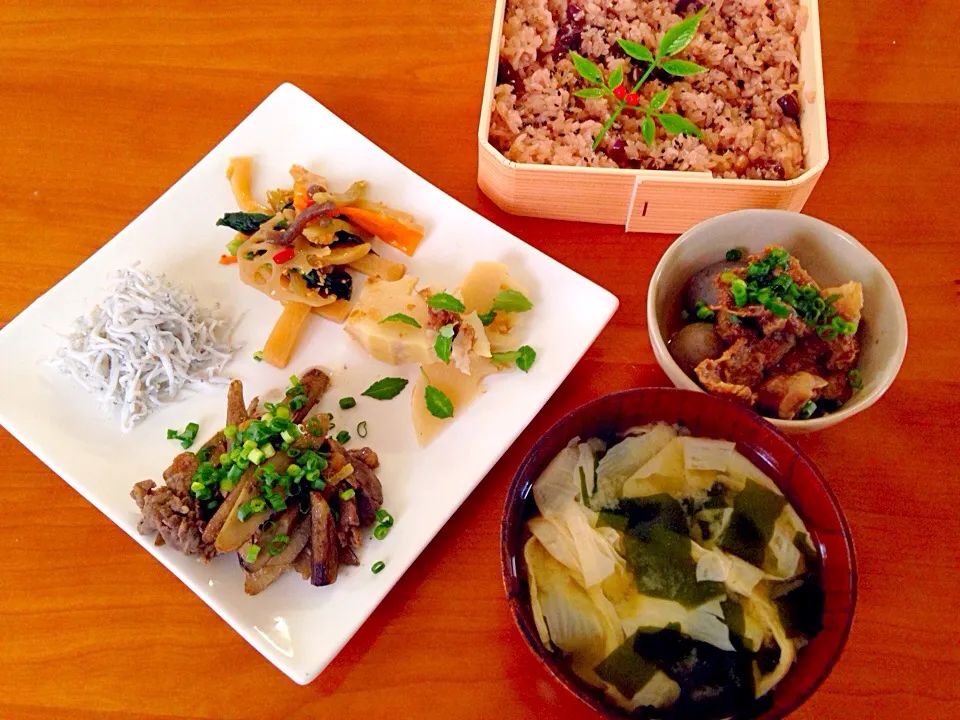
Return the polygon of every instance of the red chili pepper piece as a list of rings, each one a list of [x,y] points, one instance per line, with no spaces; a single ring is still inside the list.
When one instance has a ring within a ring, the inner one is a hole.
[[[277,264],[282,264],[292,259],[295,255],[295,251],[292,247],[288,247],[279,251],[273,255],[273,262]]]
[[[623,100],[627,93],[627,88],[622,84],[612,90],[614,95],[618,100]]]
[[[625,96],[624,100],[627,104],[633,106],[637,106],[639,103],[639,95],[636,93],[630,93]]]

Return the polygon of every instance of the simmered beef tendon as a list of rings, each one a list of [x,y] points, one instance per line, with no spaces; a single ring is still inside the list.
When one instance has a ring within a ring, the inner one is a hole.
[[[205,543],[202,538],[204,523],[198,514],[195,500],[188,495],[180,496],[169,486],[158,486],[151,480],[145,480],[136,484],[131,492],[131,496],[136,502],[142,513],[138,526],[139,533],[146,534],[155,531],[159,532],[164,541],[175,549],[187,555],[196,555],[207,560],[215,555],[216,551],[212,544]]]
[[[199,463],[195,454],[191,452],[184,452],[177,455],[171,464],[163,473],[163,478],[167,486],[173,490],[176,494],[182,497],[188,497],[193,474],[197,471]]]
[[[847,372],[837,372],[828,374],[824,378],[828,384],[823,389],[821,393],[821,398],[833,401],[840,405],[846,402],[852,397],[853,389],[850,385]]]
[[[697,376],[703,385],[710,393],[738,401],[749,406],[753,405],[757,398],[750,386],[762,380],[762,356],[751,352],[747,339],[740,339],[730,347],[720,358],[715,360],[709,359],[702,361],[695,370]]]
[[[818,361],[829,353],[829,349],[826,343],[815,335],[811,334],[799,340],[794,347],[781,359],[773,370],[774,374],[792,374],[803,371],[818,374]]]
[[[717,334],[723,341],[729,345],[741,339],[755,339],[757,336],[757,332],[747,325],[742,322],[737,315],[724,308],[718,306],[712,308],[716,314],[716,321],[715,330]]]
[[[851,281],[840,286],[822,289],[821,294],[824,298],[840,295],[831,305],[839,315],[848,321],[858,323],[860,319],[864,300],[862,286],[859,282]]]
[[[840,335],[827,343],[829,355],[825,363],[827,369],[834,371],[849,371],[856,367],[860,352],[860,345],[855,335]]]
[[[809,401],[814,401],[819,398],[824,388],[828,387],[828,382],[822,378],[807,372],[799,372],[792,375],[777,375],[765,381],[760,387],[757,394],[757,402],[760,407],[776,413],[779,418],[786,420],[793,420],[802,407]]]
[[[765,369],[774,366],[782,360],[796,345],[796,337],[789,334],[776,333],[752,345],[752,350],[757,353],[763,355],[763,365]]]

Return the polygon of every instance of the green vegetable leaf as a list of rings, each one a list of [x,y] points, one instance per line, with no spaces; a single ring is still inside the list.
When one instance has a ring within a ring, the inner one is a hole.
[[[674,59],[663,62],[660,67],[671,75],[683,77],[705,72],[708,69],[696,63],[684,60]]]
[[[672,113],[663,113],[656,116],[666,131],[673,135],[680,134],[692,135],[702,139],[702,133],[698,127],[688,120],[680,115]]]
[[[530,347],[525,345],[519,348],[520,355],[516,362],[518,368],[525,372],[529,371],[536,359],[536,352]]]
[[[436,339],[434,347],[437,356],[445,363],[449,364],[454,334],[454,324],[447,324],[440,328],[439,333]]]
[[[573,95],[576,97],[591,99],[600,98],[604,96],[604,89],[596,87],[594,88],[586,88],[574,91]]]
[[[246,235],[251,235],[257,232],[261,224],[271,219],[273,216],[260,213],[232,212],[228,212],[216,221],[216,226],[225,226]]]
[[[612,89],[615,88],[621,84],[624,76],[623,65],[621,64],[616,67],[609,76],[607,80],[607,86]]]
[[[420,324],[416,319],[409,315],[402,313],[395,313],[381,320],[379,324],[390,322],[400,322],[417,328],[421,328]]]
[[[595,667],[596,674],[603,680],[616,687],[624,697],[631,698],[642,689],[658,670],[655,664],[645,659],[634,650],[635,635],[631,635],[614,651]]]
[[[525,372],[529,371],[536,359],[536,353],[534,349],[529,346],[525,345],[513,351],[499,352],[491,354],[491,360],[497,364],[505,364],[516,363],[517,367]]]
[[[452,402],[443,392],[433,385],[427,385],[425,392],[425,400],[427,409],[433,416],[441,419],[445,419],[453,416],[454,410]]]
[[[494,320],[496,315],[496,311],[492,308],[489,312],[485,313],[478,313],[478,317],[484,327],[489,326]]]
[[[409,381],[403,378],[391,377],[387,377],[375,382],[361,394],[379,400],[386,400],[394,398],[406,387]]]
[[[665,89],[655,94],[651,99],[649,108],[652,110],[659,110],[665,105],[670,95],[670,89]]]
[[[657,54],[657,59],[674,55],[680,52],[691,42],[697,31],[699,24],[707,10],[709,6],[706,6],[697,13],[689,17],[667,30],[661,40]]]
[[[492,311],[515,312],[523,312],[531,310],[534,305],[523,294],[515,290],[502,290],[495,296]]]
[[[602,73],[599,67],[591,61],[577,53],[570,50],[569,55],[575,69],[581,77],[595,84],[602,85],[603,81]]]
[[[454,296],[447,293],[437,293],[429,298],[427,303],[430,308],[460,313],[464,312],[465,308],[464,304]]]
[[[644,119],[641,126],[641,130],[644,141],[647,146],[650,147],[654,144],[656,131],[655,124],[651,116],[647,115]]]
[[[650,50],[641,44],[624,39],[619,39],[617,42],[624,51],[631,57],[638,60],[646,62],[654,62],[654,57]]]

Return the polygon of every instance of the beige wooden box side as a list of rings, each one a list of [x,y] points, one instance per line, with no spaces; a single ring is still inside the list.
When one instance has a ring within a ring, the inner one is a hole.
[[[506,0],[498,0],[496,4],[478,135],[478,183],[483,192],[507,212],[526,216],[618,224],[622,222],[628,231],[681,232],[704,219],[723,213],[744,208],[777,208],[799,211],[811,193],[828,159],[826,124],[817,0],[800,0],[808,10],[808,23],[800,38],[801,65],[800,78],[804,88],[800,98],[802,109],[801,130],[804,140],[806,172],[791,181],[728,180],[697,173],[539,165],[509,162],[488,140]]]

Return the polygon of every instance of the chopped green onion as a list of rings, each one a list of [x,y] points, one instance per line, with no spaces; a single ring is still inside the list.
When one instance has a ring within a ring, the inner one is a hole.
[[[269,504],[273,510],[279,512],[285,510],[287,506],[284,498],[279,495],[272,494],[267,497]]]
[[[823,325],[818,330],[818,335],[824,340],[829,342],[835,339],[838,335],[838,331],[834,328],[828,325]]]
[[[735,262],[740,260],[742,256],[742,251],[737,248],[732,248],[726,252],[725,257],[727,261]]]
[[[246,554],[245,559],[247,563],[253,563],[256,561],[261,549],[259,545],[255,544],[251,544],[248,549]]]
[[[863,385],[863,381],[861,371],[858,369],[854,369],[849,371],[848,376],[849,383],[852,389],[861,389]]]
[[[382,524],[376,526],[373,533],[375,538],[378,540],[382,540],[386,537],[390,530],[390,526]]]
[[[289,419],[291,414],[288,406],[283,404],[276,406],[274,414],[277,418],[285,419]]]
[[[288,443],[292,443],[296,439],[289,430],[284,430],[279,434],[283,440]]]
[[[262,362],[263,360],[263,352],[258,350],[253,353],[253,359],[258,362]]]
[[[264,455],[267,459],[274,457],[276,451],[272,444],[266,443],[259,448]]]
[[[311,480],[310,482],[312,490],[321,491],[326,487],[326,482],[321,478],[317,477],[317,478]]]
[[[175,439],[181,441],[181,447],[186,450],[193,444],[199,431],[199,425],[194,422],[188,423],[184,431],[180,433],[173,429],[168,429],[166,435],[167,439]]]
[[[249,504],[252,510],[257,513],[261,512],[266,509],[266,501],[262,498],[258,497],[250,500]]]
[[[192,483],[190,489],[194,494],[198,493],[204,489],[205,489],[205,485],[201,482],[197,481]]]
[[[814,401],[810,400],[805,403],[801,408],[798,414],[799,419],[809,419],[817,410],[817,406]]]
[[[738,307],[741,307],[745,305],[747,301],[747,287],[745,282],[741,278],[737,278],[731,282],[731,292],[735,302]]]
[[[219,463],[221,467],[225,467],[232,462],[231,457],[229,453],[222,453],[219,457]]]
[[[287,535],[277,535],[268,543],[268,553],[272,556],[279,555],[290,541],[290,537]]]
[[[348,431],[342,430],[336,434],[336,441],[342,445],[347,443],[350,441],[351,437]]]
[[[274,418],[273,413],[269,410],[261,416],[261,422],[267,424],[271,423]]]
[[[340,498],[345,501],[352,499],[355,495],[355,491],[353,488],[349,488],[340,493]]]
[[[245,236],[241,235],[236,237],[225,245],[229,255],[236,256],[237,252],[242,245],[249,239]]]
[[[727,284],[731,284],[735,280],[736,280],[738,276],[732,272],[729,271],[721,273],[720,278],[721,281]]]
[[[339,407],[344,410],[352,408],[356,406],[356,401],[354,397],[349,396],[339,399]]]
[[[224,436],[228,439],[232,439],[236,437],[238,429],[236,425],[228,425],[223,429]]]
[[[368,434],[367,425],[367,421],[361,421],[357,426],[356,431],[358,436],[362,438],[366,438]]]
[[[257,442],[248,439],[244,441],[243,446],[242,446],[244,450],[252,450],[257,448],[258,446]]]
[[[303,473],[303,471],[299,465],[295,464],[290,464],[286,471],[287,475],[291,476],[295,476],[299,475]]]
[[[248,455],[248,460],[254,464],[258,465],[265,459],[265,455],[263,451],[258,448],[250,451]]]
[[[239,465],[233,464],[227,474],[227,479],[235,483],[243,474],[243,469]]]
[[[385,563],[382,561],[378,561],[372,565],[371,570],[373,574],[377,574],[382,571],[385,567]]]
[[[701,301],[697,301],[696,306],[696,315],[699,320],[704,321],[711,321],[715,319],[715,312],[708,307]]]
[[[222,495],[226,496],[234,487],[234,482],[228,477],[220,481],[219,488]]]
[[[376,511],[376,518],[377,522],[390,528],[394,523],[394,519],[392,515],[387,511],[381,508]]]

